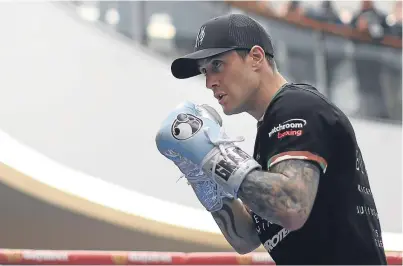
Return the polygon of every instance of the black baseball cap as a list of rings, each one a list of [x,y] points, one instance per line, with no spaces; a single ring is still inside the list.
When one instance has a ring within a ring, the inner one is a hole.
[[[211,19],[201,26],[196,39],[195,44],[194,52],[174,60],[171,66],[171,71],[174,77],[181,79],[186,79],[201,74],[197,65],[197,60],[203,59],[233,50],[249,50],[256,45],[260,45],[267,55],[274,57],[274,51],[270,36],[262,26],[258,22],[246,15],[240,14],[228,14]]]

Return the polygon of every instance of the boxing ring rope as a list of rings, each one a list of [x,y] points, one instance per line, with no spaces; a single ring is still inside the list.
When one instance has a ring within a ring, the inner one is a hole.
[[[65,250],[28,250],[6,249],[0,249],[0,265],[19,265],[275,265],[268,253],[262,252],[254,252],[244,255],[240,255],[234,252],[218,252],[214,253],[200,252],[191,253],[175,252],[152,252],[118,251],[95,251],[83,250],[79,251]],[[387,252],[388,265],[402,265],[402,252]]]

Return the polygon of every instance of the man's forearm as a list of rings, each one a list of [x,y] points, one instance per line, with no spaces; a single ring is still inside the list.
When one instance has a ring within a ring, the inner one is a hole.
[[[298,229],[309,214],[316,194],[317,183],[319,172],[312,164],[299,160],[288,160],[280,163],[271,169],[274,172],[258,171],[253,171],[246,177],[241,185],[238,195],[242,202],[249,207],[252,211],[268,221],[275,223],[291,230]]]
[[[298,209],[298,207],[290,199],[287,193],[283,189],[283,183],[286,182],[286,177],[281,174],[258,171],[254,171],[247,176],[243,182],[238,193],[239,198],[254,212],[263,218],[269,221],[282,226],[285,227],[285,222],[289,210]]]
[[[244,206],[241,201],[233,199],[224,199],[223,206],[221,210],[211,213],[214,219],[222,232],[224,236],[234,249],[239,253],[244,254],[252,251],[258,247],[261,244],[257,233],[251,216]]]

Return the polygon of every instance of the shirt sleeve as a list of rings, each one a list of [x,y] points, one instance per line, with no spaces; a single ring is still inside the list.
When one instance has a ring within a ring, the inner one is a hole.
[[[269,131],[267,135],[271,147],[268,160],[267,167],[269,169],[276,164],[284,160],[293,159],[309,160],[318,164],[325,174],[327,168],[331,150],[330,142],[332,137],[331,124],[331,115],[329,116],[331,106],[318,96],[308,92],[304,92],[299,95],[284,96],[275,104],[275,108],[271,114],[270,124],[268,128]]]

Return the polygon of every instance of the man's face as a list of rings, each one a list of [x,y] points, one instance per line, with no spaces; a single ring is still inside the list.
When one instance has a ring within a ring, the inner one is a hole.
[[[243,58],[234,51],[232,51],[210,58],[198,61],[200,72],[206,76],[206,87],[212,90],[216,99],[218,100],[223,109],[223,112],[228,115],[235,114],[248,111],[251,103],[251,96],[257,91],[258,85],[258,74],[252,69],[253,59],[249,56]]]

